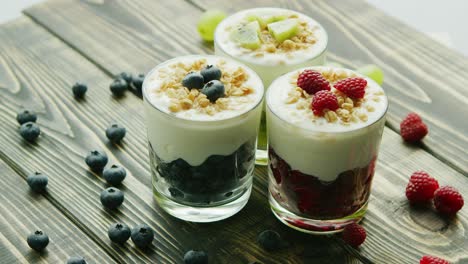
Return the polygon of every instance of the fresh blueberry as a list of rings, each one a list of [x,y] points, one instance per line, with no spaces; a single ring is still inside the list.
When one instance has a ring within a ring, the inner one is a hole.
[[[28,236],[27,238],[27,242],[29,246],[33,249],[37,251],[41,251],[46,248],[49,242],[49,237],[43,232],[39,230],[36,231]]]
[[[223,97],[225,94],[225,89],[223,83],[217,80],[213,80],[209,82],[205,84],[205,85],[201,91],[201,93],[205,94],[207,97],[211,102],[215,102],[218,98]]]
[[[130,84],[132,80],[133,77],[131,73],[125,72],[121,72],[120,74],[116,76],[116,79],[120,79],[119,78],[123,79],[128,83],[126,84]]]
[[[152,242],[154,238],[154,233],[152,229],[147,225],[143,224],[139,225],[138,225],[132,229],[131,234],[131,238],[135,245],[140,248],[145,248],[149,246]]]
[[[67,261],[67,264],[86,264],[86,262],[84,258],[80,256],[74,256],[70,257]]]
[[[39,192],[37,193],[44,192],[48,183],[48,177],[45,175],[39,172],[34,172],[36,173],[27,176],[27,182],[30,187],[34,192]]]
[[[96,150],[92,151],[86,156],[85,161],[92,171],[99,172],[101,172],[107,163],[108,162],[108,158],[106,154],[105,153]]]
[[[220,80],[222,74],[221,70],[217,67],[213,65],[207,65],[206,67],[202,69],[200,73],[204,78],[205,83],[206,83],[213,80]]]
[[[109,227],[108,232],[109,239],[113,242],[120,244],[123,244],[130,238],[131,234],[130,228],[126,225],[122,223],[114,223]]]
[[[272,251],[279,249],[282,245],[282,240],[280,236],[276,231],[270,230],[265,230],[258,235],[257,240],[261,247],[265,249],[265,250]]]
[[[114,209],[118,207],[123,203],[124,199],[124,193],[118,189],[113,187],[109,187],[101,192],[100,197],[101,202],[103,206],[109,209]]]
[[[78,82],[72,86],[72,91],[75,97],[78,98],[83,98],[84,96],[87,91],[87,85],[82,83],[78,83]]]
[[[137,92],[141,94],[142,90],[142,86],[145,78],[145,76],[144,74],[140,74],[132,78],[132,83]]]
[[[196,72],[190,72],[184,77],[181,84],[189,89],[194,89],[192,88],[198,89],[202,89],[204,85],[204,80],[203,76],[200,73]]]
[[[20,127],[20,134],[25,140],[29,142],[33,142],[37,139],[40,134],[41,133],[40,128],[36,123],[30,122],[29,122],[22,124]]]
[[[116,79],[111,83],[110,88],[111,92],[116,96],[122,96],[128,88],[128,83],[123,78],[120,78]]]
[[[124,137],[126,133],[126,129],[116,124],[112,124],[111,126],[106,129],[106,135],[109,140],[114,143],[117,143],[121,141]]]
[[[110,184],[116,186],[122,183],[126,176],[126,170],[122,167],[117,165],[113,165],[109,168],[104,169],[103,174],[104,179]]]
[[[35,112],[28,110],[24,110],[18,113],[16,118],[20,125],[21,125],[28,122],[36,122],[37,118],[37,114]]]
[[[206,252],[202,251],[189,250],[184,256],[184,264],[208,264],[208,256]]]

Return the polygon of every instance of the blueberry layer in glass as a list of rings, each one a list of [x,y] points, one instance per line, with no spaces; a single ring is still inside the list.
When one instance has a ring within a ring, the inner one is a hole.
[[[255,147],[255,138],[243,144],[234,152],[228,155],[210,155],[204,162],[197,166],[192,166],[187,162],[181,158],[168,162],[163,161],[154,151],[150,144],[150,155],[152,166],[152,171],[154,184],[158,191],[171,199],[183,204],[202,204],[211,205],[214,203],[222,203],[230,201],[243,194],[246,189],[245,186],[250,183],[252,177],[245,177],[251,175],[254,169]]]

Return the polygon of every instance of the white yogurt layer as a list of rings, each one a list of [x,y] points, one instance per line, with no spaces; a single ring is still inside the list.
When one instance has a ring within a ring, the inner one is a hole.
[[[160,64],[148,74],[143,85],[143,89],[149,141],[157,155],[165,162],[169,162],[181,158],[193,166],[197,166],[204,162],[210,155],[227,155],[231,154],[247,141],[256,137],[260,120],[261,104],[264,89],[262,82],[256,73],[242,64],[228,59],[212,56],[193,55],[176,58]],[[210,115],[205,112],[201,112],[194,108],[175,112],[169,110],[171,99],[167,93],[159,91],[164,82],[164,78],[157,78],[158,72],[163,68],[167,76],[179,69],[170,65],[180,63],[190,63],[202,59],[206,59],[207,64],[218,65],[222,60],[226,62],[222,66],[225,71],[236,70],[239,66],[249,75],[244,84],[253,89],[250,94],[242,96],[230,96],[225,98],[229,103],[229,108],[214,113]]]
[[[229,57],[233,59],[238,60],[254,70],[262,79],[266,88],[277,77],[292,70],[308,66],[321,65],[325,64],[325,58],[328,39],[326,31],[318,22],[303,14],[292,10],[277,8],[254,8],[241,11],[230,16],[222,21],[218,26],[215,33],[215,54],[220,56]],[[308,26],[312,29],[317,40],[316,43],[305,49],[294,50],[290,52],[266,53],[260,57],[256,55],[256,51],[243,48],[230,39],[231,30],[245,20],[247,16],[252,15],[262,16],[265,15],[289,15],[296,14],[300,19],[308,22]]]
[[[314,116],[310,108],[298,109],[296,104],[286,103],[290,92],[297,87],[291,83],[291,79],[305,69],[300,69],[282,76],[275,80],[270,87],[266,96],[267,108],[267,122],[270,147],[294,169],[319,178],[324,181],[331,181],[344,171],[367,166],[377,154],[385,121],[384,117],[388,106],[388,101],[381,87],[372,80],[346,69],[339,70],[365,78],[367,82],[366,93],[363,101],[359,107],[355,107],[354,111],[367,114],[367,120],[362,120],[345,124],[339,120],[330,123],[323,117]],[[326,71],[329,67],[312,67],[311,69]],[[370,113],[369,108],[373,109]]]

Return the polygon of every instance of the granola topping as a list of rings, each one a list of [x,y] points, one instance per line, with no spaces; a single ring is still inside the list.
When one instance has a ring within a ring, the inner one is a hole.
[[[208,59],[201,56],[196,59],[189,59],[177,62],[170,63],[164,67],[156,70],[150,78],[150,84],[148,91],[154,105],[162,110],[186,119],[203,119],[201,116],[214,116],[219,115],[220,119],[225,118],[230,115],[247,110],[257,103],[261,98],[263,90],[258,88],[258,83],[262,83],[254,73],[242,66],[216,57],[210,57]],[[189,72],[198,72],[208,65],[215,65],[221,70],[222,74],[220,81],[224,84],[225,95],[212,103],[199,89],[189,89],[183,86],[182,80]],[[214,117],[205,119],[218,119]],[[223,112],[228,112],[230,113],[220,114]],[[153,101],[159,101],[157,104]]]
[[[240,57],[245,60],[259,64],[277,65],[284,64],[293,64],[313,58],[319,55],[326,49],[327,41],[327,34],[321,25],[311,18],[303,14],[291,10],[276,8],[257,8],[239,12],[226,19],[218,26],[216,44],[221,49],[228,54],[234,57]],[[231,33],[256,20],[253,18],[259,18],[258,42],[248,42],[249,45],[244,46],[231,38]],[[292,20],[297,21],[297,27],[295,26],[292,34],[287,30],[279,32],[285,33],[286,36],[277,37],[269,27],[273,24],[282,22]],[[273,17],[281,19],[270,19]]]
[[[311,106],[314,96],[306,92],[296,85],[299,74],[305,69],[295,71],[284,76],[271,85],[278,92],[268,98],[274,98],[270,104],[276,104],[275,108],[281,108],[282,110],[272,110],[281,114],[292,123],[301,123],[301,125],[309,127],[317,127],[315,126],[327,127],[333,130],[341,130],[337,127],[363,127],[367,124],[372,123],[379,119],[385,111],[387,106],[387,99],[381,87],[367,78],[368,82],[364,97],[360,99],[354,99],[347,96],[333,87],[333,84],[341,80],[352,77],[362,77],[352,71],[338,68],[322,67],[313,67],[312,70],[320,72],[330,83],[331,87],[331,91],[337,98],[339,107],[336,111],[324,110],[323,116],[318,116],[314,115]],[[275,86],[282,86],[281,90]]]

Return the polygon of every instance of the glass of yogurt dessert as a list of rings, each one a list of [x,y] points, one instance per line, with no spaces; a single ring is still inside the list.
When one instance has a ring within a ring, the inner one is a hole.
[[[210,222],[227,218],[242,209],[247,202],[251,192],[252,178],[255,162],[256,139],[258,131],[262,108],[261,104],[264,91],[262,81],[255,72],[244,65],[231,59],[214,56],[191,55],[173,59],[160,64],[147,75],[143,85],[143,91],[147,125],[154,196],[161,207],[170,214],[184,220],[196,222]]]
[[[293,71],[276,79],[268,89],[266,96],[266,111],[269,141],[269,197],[272,210],[279,220],[291,227],[309,233],[331,233],[341,231],[348,223],[360,221],[366,211],[380,143],[384,127],[388,103],[387,98],[382,88],[372,80],[347,69],[327,67],[311,67]]]
[[[245,64],[256,72],[262,79],[265,87],[269,86],[272,80],[283,74],[299,68],[324,64],[328,39],[326,31],[318,22],[303,14],[292,10],[277,8],[255,8],[238,12],[223,20],[217,27],[215,34],[215,54],[221,56],[232,58]],[[258,139],[257,164],[266,165],[267,159],[267,143],[265,119],[263,114]]]

